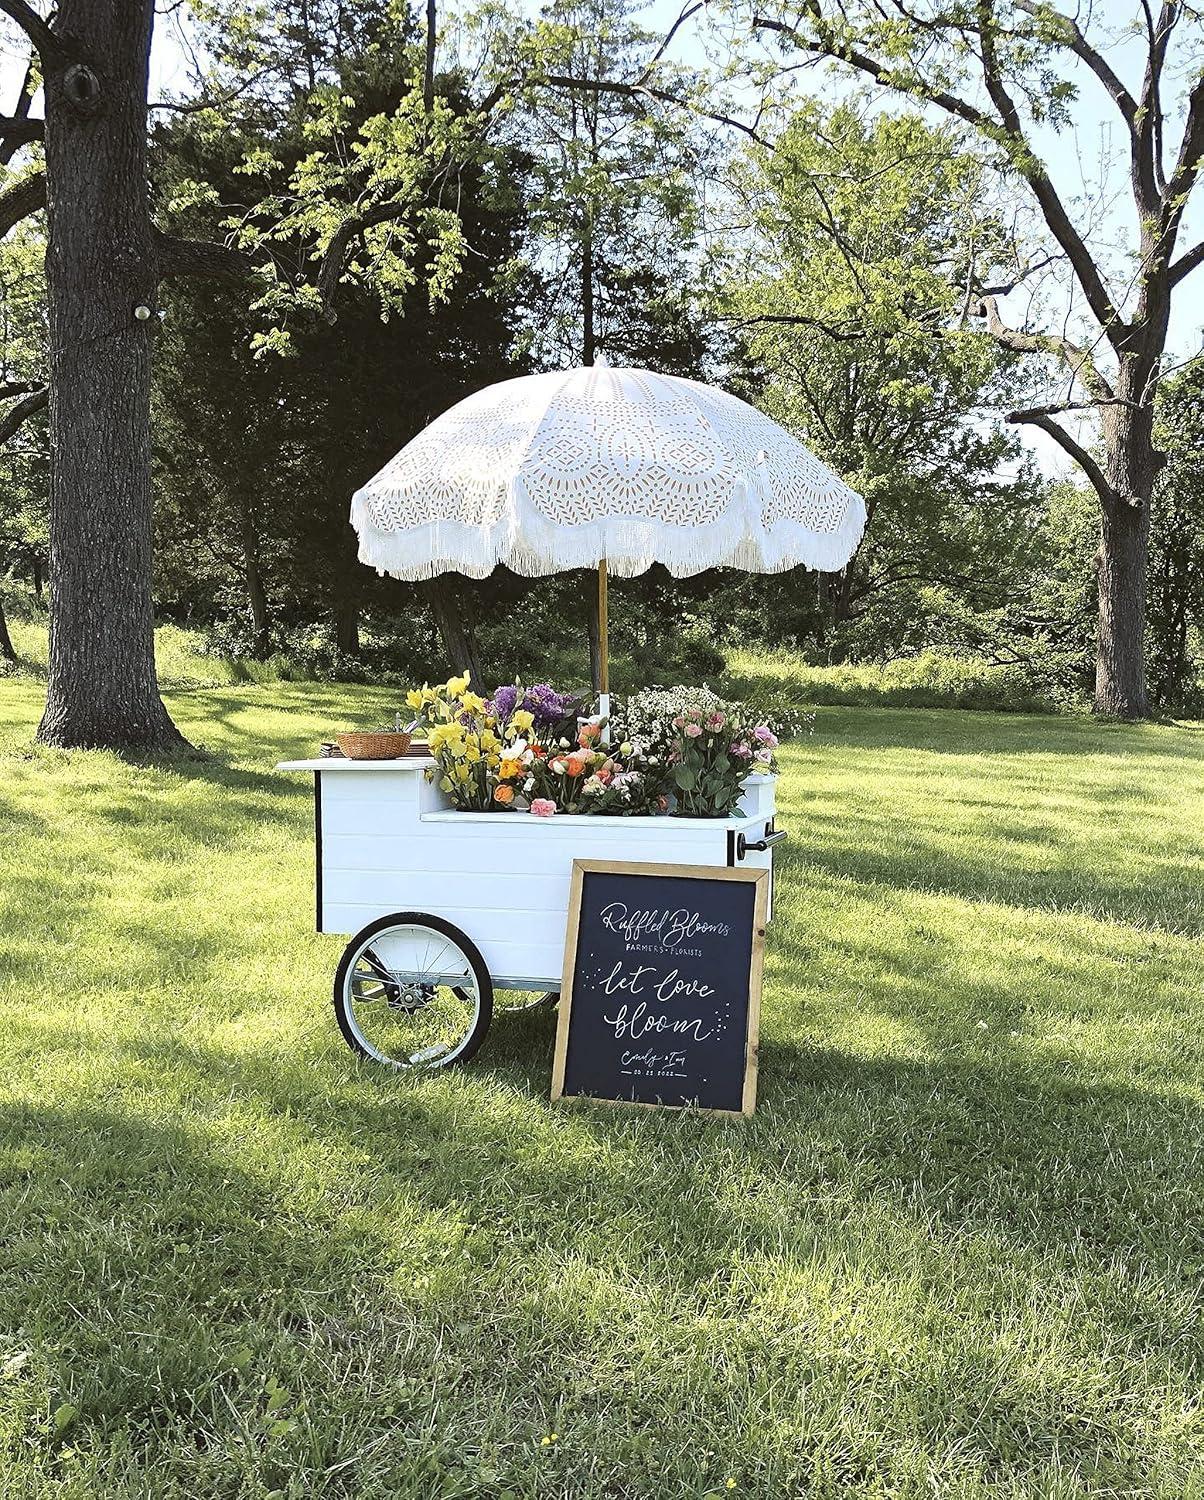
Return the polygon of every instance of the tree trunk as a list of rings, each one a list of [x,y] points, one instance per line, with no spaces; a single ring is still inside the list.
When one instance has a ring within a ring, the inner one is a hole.
[[[339,563],[334,576],[334,619],[336,648],[343,655],[358,657],[361,650],[359,628],[361,600],[360,592],[363,568],[358,559],[358,543],[354,530],[345,523],[340,532]]]
[[[270,633],[267,601],[259,559],[259,539],[249,505],[244,502],[240,509],[241,541],[244,564],[244,577],[252,635],[251,655],[257,660],[266,660],[270,652]]]
[[[359,656],[361,648],[359,632],[359,601],[350,591],[342,589],[336,602],[335,623],[336,647],[341,654],[355,657]]]
[[[10,636],[2,598],[0,598],[0,657],[13,663],[17,662],[17,656]]]
[[[596,350],[594,314],[594,262],[592,212],[591,205],[587,202],[582,232],[581,259],[582,341],[582,363],[586,366],[593,366]]]
[[[51,354],[50,436],[51,458],[50,531],[51,608],[48,696],[38,738],[62,746],[162,749],[184,744],[159,697],[154,660],[149,419],[150,345],[156,319],[137,320],[136,307],[155,308],[156,271],[147,193],[147,67],[153,16],[152,0],[61,0],[55,27],[90,63],[55,66],[46,78],[47,272]]]
[[[1105,471],[1112,493],[1101,496],[1101,538],[1098,559],[1098,631],[1094,711],[1099,714],[1137,720],[1148,715],[1145,651],[1146,591],[1151,499],[1159,460],[1153,445],[1153,410],[1149,403],[1109,407],[1104,429]],[[1122,367],[1117,395],[1136,402],[1144,391],[1148,372]]]
[[[450,574],[420,583],[419,587],[431,610],[452,669],[456,672],[468,672],[475,691],[484,692],[483,676],[477,655],[466,604],[457,597],[458,591]]]

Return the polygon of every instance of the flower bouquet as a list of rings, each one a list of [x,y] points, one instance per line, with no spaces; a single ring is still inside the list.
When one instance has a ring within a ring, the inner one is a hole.
[[[725,817],[739,804],[744,779],[751,773],[776,773],[774,753],[779,741],[768,723],[758,721],[745,705],[724,701],[707,688],[648,689],[627,699],[615,717],[625,739],[633,745],[633,762],[660,780],[662,793],[672,793],[677,816]]]
[[[409,692],[406,701],[428,724],[428,742],[436,767],[427,773],[449,797],[456,809],[468,811],[503,810],[510,799],[498,799],[495,795],[501,783],[503,741],[500,723],[483,698],[471,691],[467,673],[435,688],[427,686]]]

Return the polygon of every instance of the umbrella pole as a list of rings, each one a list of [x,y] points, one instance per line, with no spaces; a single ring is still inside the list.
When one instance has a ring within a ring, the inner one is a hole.
[[[608,719],[610,708],[609,695],[608,629],[607,572],[607,559],[601,558],[598,567],[599,703],[599,713]],[[609,724],[603,728],[602,739],[604,744],[610,744]]]

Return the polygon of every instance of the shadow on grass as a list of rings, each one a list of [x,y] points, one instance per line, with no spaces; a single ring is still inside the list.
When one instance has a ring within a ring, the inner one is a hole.
[[[417,1425],[427,1433],[433,1495],[488,1409],[512,1424],[566,1399],[553,1351],[573,1349],[575,1420],[608,1423],[616,1399],[730,1403],[734,1421],[748,1370],[795,1365],[810,1410],[830,1380],[865,1423],[902,1378],[915,1396],[890,1419],[935,1454],[947,1445],[999,1477],[1067,1464],[1115,1483],[1147,1481],[1150,1459],[1133,1424],[1133,1385],[1151,1367],[1173,1401],[1199,1377],[1201,1350],[1190,1320],[1204,1256],[1194,1182],[1204,1144],[1201,1110],[1181,1098],[1064,1080],[1004,1054],[988,1064],[922,1064],[776,1046],[767,1054],[761,1108],[752,1123],[543,1104],[551,1031],[530,1016],[496,1027],[488,1055],[456,1076],[394,1079],[328,1056],[259,1057],[197,1042],[113,1041],[126,1091],[106,1107],[38,1103],[0,1108],[6,1252],[5,1321],[53,1353],[54,1379],[83,1415],[74,1442],[124,1453],[132,1466],[184,1434],[193,1484],[209,1447],[271,1488],[287,1473],[320,1475],[364,1442]],[[269,1376],[339,1415],[265,1441]],[[1062,1358],[1034,1366],[1008,1333],[1027,1316]],[[628,1367],[615,1353],[654,1331],[656,1344]],[[833,1342],[813,1319],[819,1315],[848,1322]],[[322,1493],[359,1493],[350,1475]]]

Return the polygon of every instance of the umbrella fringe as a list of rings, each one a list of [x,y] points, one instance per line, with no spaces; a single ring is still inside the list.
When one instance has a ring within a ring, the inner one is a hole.
[[[569,527],[548,522],[526,496],[520,481],[513,500],[496,524],[480,526],[440,519],[394,531],[377,526],[373,512],[377,503],[387,510],[390,500],[411,502],[413,498],[374,484],[355,493],[350,520],[359,537],[359,560],[380,572],[408,581],[428,579],[450,571],[481,579],[501,564],[522,576],[540,576],[575,568],[594,568],[604,556],[613,575],[635,576],[659,561],[675,576],[685,577],[719,566],[769,574],[802,565],[818,571],[839,572],[854,554],[866,525],[865,507],[861,497],[850,491],[839,523],[831,530],[815,531],[794,520],[783,519],[768,528],[760,525],[760,503],[753,501],[742,481],[722,514],[706,525],[682,526],[638,516],[614,516]]]

